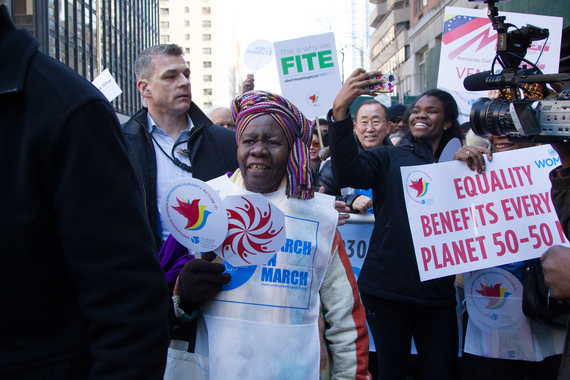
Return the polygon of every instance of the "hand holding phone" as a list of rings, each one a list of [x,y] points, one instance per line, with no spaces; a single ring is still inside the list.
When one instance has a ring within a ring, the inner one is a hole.
[[[393,74],[379,74],[375,76],[368,79],[374,80],[382,80],[382,82],[368,86],[368,90],[374,92],[385,93],[389,93],[393,92],[394,86],[394,79],[395,79]]]

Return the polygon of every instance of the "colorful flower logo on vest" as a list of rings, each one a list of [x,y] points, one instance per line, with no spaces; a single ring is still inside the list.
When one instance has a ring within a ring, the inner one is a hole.
[[[490,286],[480,283],[480,289],[475,291],[484,297],[488,299],[487,309],[496,309],[501,307],[505,303],[507,299],[512,293],[508,292],[508,288],[502,288],[500,283],[495,284]]]
[[[498,267],[494,267],[466,273],[465,276],[464,286],[466,305],[470,320],[477,324],[481,328],[485,328],[484,326],[495,328],[508,326],[517,323],[524,316],[522,312],[522,285],[520,281],[517,277],[508,271]]]

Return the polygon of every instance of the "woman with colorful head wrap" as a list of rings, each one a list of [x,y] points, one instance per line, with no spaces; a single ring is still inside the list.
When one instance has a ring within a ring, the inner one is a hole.
[[[239,145],[246,128],[252,121],[260,117],[269,117],[282,129],[290,150],[286,168],[287,174],[287,195],[306,200],[313,197],[313,188],[308,147],[311,142],[314,122],[307,119],[291,102],[280,96],[272,93],[259,91],[251,91],[235,98],[232,107],[232,116],[237,125],[236,136]],[[244,167],[240,166],[240,171],[244,174]]]
[[[308,146],[311,140],[313,123],[305,118],[293,104],[279,95],[260,91],[251,91],[237,97],[232,104],[232,115],[237,127],[236,132],[239,168],[231,177],[223,176],[207,182],[223,199],[231,195],[261,194],[285,214],[286,243],[267,264],[237,268],[224,263],[233,280],[202,306],[195,350],[201,361],[206,364],[209,379],[319,379],[328,376],[326,368],[327,350],[330,357],[332,370],[331,377],[335,379],[371,379],[368,370],[368,336],[363,309],[351,265],[336,227],[338,214],[334,208],[334,198],[313,192]],[[171,349],[170,367],[178,365],[172,359],[185,354],[181,351]],[[190,310],[184,310],[188,314],[197,314]]]

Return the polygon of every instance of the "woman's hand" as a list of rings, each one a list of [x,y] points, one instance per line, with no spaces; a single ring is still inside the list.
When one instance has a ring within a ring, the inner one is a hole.
[[[485,164],[485,160],[483,156],[485,153],[489,160],[492,161],[492,152],[488,149],[483,147],[467,146],[462,146],[456,153],[454,156],[454,160],[460,160],[466,162],[468,167],[473,170],[480,174],[486,169]]]
[[[375,96],[377,93],[368,90],[368,86],[381,83],[384,81],[380,79],[367,79],[369,78],[382,73],[380,71],[368,72],[360,68],[354,71],[347,79],[333,102],[333,116],[334,120],[339,121],[345,118],[348,110],[354,101],[361,95],[366,95]]]

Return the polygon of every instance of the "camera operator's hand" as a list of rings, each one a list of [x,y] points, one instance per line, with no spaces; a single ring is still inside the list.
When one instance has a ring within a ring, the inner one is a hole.
[[[232,276],[228,273],[223,273],[225,269],[224,264],[211,262],[216,256],[213,252],[207,252],[202,255],[202,259],[193,259],[186,263],[180,272],[178,277],[177,284],[178,292],[181,298],[180,306],[184,311],[189,312],[190,310],[198,308],[201,304],[209,300],[216,294],[222,290],[222,286],[230,282]]]
[[[382,73],[380,71],[368,72],[361,68],[357,69],[347,78],[333,103],[333,116],[334,120],[339,121],[347,117],[347,111],[355,100],[362,95],[366,95],[375,96],[376,94],[368,89],[368,86],[384,82],[381,80],[367,79],[369,78]]]
[[[471,170],[475,171],[480,174],[486,169],[484,156],[482,155],[486,154],[489,161],[492,161],[492,152],[488,149],[483,147],[473,146],[469,146],[465,145],[458,150],[454,156],[454,160],[460,160],[465,162]]]
[[[542,266],[545,277],[545,282],[550,291],[552,296],[559,300],[570,300],[570,248],[559,246],[553,246],[544,253],[541,258]]]

